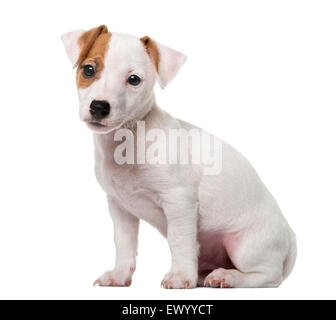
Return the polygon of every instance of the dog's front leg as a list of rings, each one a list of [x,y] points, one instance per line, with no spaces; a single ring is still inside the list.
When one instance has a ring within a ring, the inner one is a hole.
[[[105,272],[100,278],[95,281],[95,284],[102,286],[128,286],[131,284],[132,276],[135,270],[138,238],[139,220],[134,216],[119,206],[112,197],[108,196],[109,211],[113,220],[114,228],[114,239],[116,251],[116,258],[114,270]]]
[[[197,211],[198,209],[197,202],[191,194],[182,190],[175,189],[173,193],[165,194],[162,203],[163,209],[167,219],[168,230],[167,231],[167,237],[171,253],[172,263],[170,271],[164,278],[162,282],[162,286],[167,289],[187,289],[196,287],[198,276],[198,254],[199,246],[197,240]]]

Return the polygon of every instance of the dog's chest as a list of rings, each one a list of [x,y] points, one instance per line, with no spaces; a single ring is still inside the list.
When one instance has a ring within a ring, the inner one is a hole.
[[[145,188],[138,170],[130,165],[118,165],[109,159],[96,157],[96,164],[95,169],[96,177],[100,185],[107,194],[111,196],[124,208],[137,217],[146,221],[151,224],[164,234],[166,233],[166,220],[161,207],[159,196],[151,190]]]
[[[158,229],[162,234],[166,235],[166,219],[164,214],[162,208],[158,194],[148,186],[148,179],[144,179],[145,169],[136,165],[127,164],[121,165],[116,163],[114,157],[114,151],[116,146],[113,142],[111,136],[105,135],[95,136],[95,171],[96,177],[101,187],[108,195],[113,197],[121,206],[137,217],[146,221]]]
[[[135,171],[129,166],[120,166],[116,167],[117,165],[108,159],[96,159],[95,171],[96,177],[100,185],[104,191],[108,194],[124,201],[128,201],[133,198],[135,198],[137,193],[139,192],[140,186],[139,179]]]

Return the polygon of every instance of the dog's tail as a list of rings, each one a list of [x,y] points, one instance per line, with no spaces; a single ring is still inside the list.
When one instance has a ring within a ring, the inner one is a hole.
[[[297,251],[296,238],[294,233],[291,229],[291,236],[290,245],[289,249],[288,254],[284,262],[283,273],[283,278],[285,279],[291,272],[295,264],[296,259],[297,255]]]

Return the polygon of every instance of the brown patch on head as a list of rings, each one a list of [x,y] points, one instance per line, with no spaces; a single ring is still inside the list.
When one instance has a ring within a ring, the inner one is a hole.
[[[159,69],[160,54],[156,44],[155,43],[150,37],[146,36],[140,39],[140,40],[145,48],[146,50],[146,51],[153,62],[158,73]]]
[[[100,35],[108,32],[107,27],[104,25],[100,25],[102,26],[97,27],[85,32],[78,40],[79,45],[81,49],[80,55],[79,56],[75,65],[75,67],[81,64],[87,56],[96,40]]]
[[[86,32],[79,38],[78,42],[81,49],[80,55],[77,61],[76,66],[78,66],[77,73],[77,88],[85,88],[91,85],[95,80],[99,78],[102,71],[104,67],[104,57],[108,47],[109,41],[111,37],[111,33],[106,29],[108,28],[104,25],[95,28],[90,30]],[[96,72],[93,77],[88,78],[84,76],[82,71],[84,65],[89,64],[94,65]]]

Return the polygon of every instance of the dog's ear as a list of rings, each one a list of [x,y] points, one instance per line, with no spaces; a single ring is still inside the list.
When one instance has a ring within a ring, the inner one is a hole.
[[[79,42],[79,38],[87,31],[84,30],[78,30],[70,32],[63,34],[61,38],[63,42],[66,52],[70,60],[73,67],[75,67],[80,54],[81,50]]]
[[[78,30],[66,33],[61,38],[63,42],[66,52],[74,68],[80,64],[84,61],[97,38],[102,34],[108,32],[107,28],[104,24],[100,26],[87,31],[83,30]]]
[[[140,40],[153,63],[157,72],[158,78],[158,82],[163,90],[169,82],[175,77],[179,70],[186,60],[187,58],[185,55],[179,52],[161,44],[155,41],[146,35],[145,37],[141,38]]]

